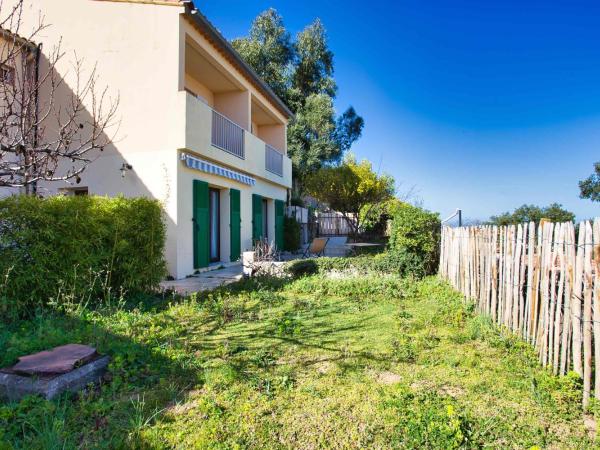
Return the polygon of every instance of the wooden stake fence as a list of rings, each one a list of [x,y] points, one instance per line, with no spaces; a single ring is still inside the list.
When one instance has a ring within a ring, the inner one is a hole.
[[[600,217],[592,222],[586,221],[576,226],[572,223],[551,223],[546,221],[537,226],[533,223],[505,226],[487,226],[452,228],[444,226],[442,234],[440,268],[439,273],[467,298],[475,301],[478,312],[491,317],[493,321],[520,335],[535,347],[541,364],[551,367],[554,373],[562,375],[572,369],[583,378],[583,406],[587,407],[593,386],[595,397],[600,399]]]

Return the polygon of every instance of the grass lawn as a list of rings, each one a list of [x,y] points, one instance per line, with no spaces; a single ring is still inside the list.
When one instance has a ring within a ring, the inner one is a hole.
[[[0,405],[0,447],[35,448],[283,448],[586,448],[595,445],[586,431],[579,403],[582,388],[574,376],[558,378],[539,368],[530,347],[511,335],[499,331],[462,304],[461,297],[434,277],[417,282],[392,276],[365,276],[347,279],[331,279],[313,276],[291,281],[246,281],[210,294],[174,301],[164,300],[146,301],[136,305],[110,305],[95,311],[73,307],[59,313],[41,315],[0,332],[0,364],[9,365],[18,355],[69,342],[89,343],[114,356],[106,383],[84,394],[49,402],[31,397],[18,404]]]

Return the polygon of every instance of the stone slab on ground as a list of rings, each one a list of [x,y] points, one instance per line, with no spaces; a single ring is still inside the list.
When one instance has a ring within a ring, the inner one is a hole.
[[[49,400],[59,395],[64,392],[76,392],[81,390],[90,384],[99,382],[106,370],[110,359],[109,356],[102,356],[67,373],[51,376],[44,376],[40,377],[32,376],[25,376],[14,373],[0,373],[0,396],[11,401],[18,401],[28,395],[39,395]]]
[[[72,371],[75,367],[93,359],[97,354],[95,348],[86,345],[76,344],[67,344],[48,351],[44,351],[18,358],[18,363],[11,367],[12,371],[18,374],[27,375],[43,375],[62,374]]]

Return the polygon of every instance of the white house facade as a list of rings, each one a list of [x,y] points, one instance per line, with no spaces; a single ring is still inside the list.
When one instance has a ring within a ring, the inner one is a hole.
[[[166,258],[170,274],[175,278],[182,278],[211,265],[239,261],[241,252],[251,249],[255,240],[263,238],[282,246],[284,208],[292,182],[291,160],[287,156],[286,126],[292,114],[284,104],[241,58],[223,37],[196,8],[193,2],[138,0],[38,0],[25,4],[24,29],[35,26],[41,12],[47,27],[36,43],[41,45],[40,71],[44,70],[43,54],[60,44],[65,56],[55,68],[64,82],[61,88],[65,99],[73,82],[70,56],[76,54],[90,71],[95,65],[99,84],[107,86],[109,95],[118,96],[120,124],[111,145],[97,154],[78,182],[39,184],[36,191],[41,195],[68,194],[147,196],[163,202],[167,227]]]

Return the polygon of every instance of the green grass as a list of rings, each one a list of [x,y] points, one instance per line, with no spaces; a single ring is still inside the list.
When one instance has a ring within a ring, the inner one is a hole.
[[[105,307],[95,312],[79,308],[43,315],[0,332],[0,365],[8,365],[21,354],[69,342],[89,343],[113,357],[108,377],[102,386],[79,396],[67,396],[51,402],[29,397],[18,404],[0,405],[0,441],[9,448],[249,448],[580,448],[595,445],[584,429],[579,400],[581,393],[580,381],[572,375],[558,379],[539,367],[531,348],[513,336],[493,327],[487,320],[475,316],[456,293],[436,278],[414,281],[391,276],[369,276],[337,280],[316,276],[290,281],[246,281],[203,296]]]

